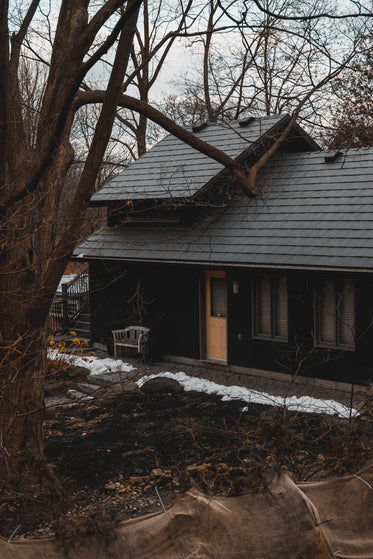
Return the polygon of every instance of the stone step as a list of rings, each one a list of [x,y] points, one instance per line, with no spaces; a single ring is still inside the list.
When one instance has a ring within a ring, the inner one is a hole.
[[[81,382],[77,384],[77,389],[81,392],[85,393],[85,394],[93,396],[96,391],[101,388],[101,385],[90,383],[85,382]]]
[[[68,409],[73,404],[70,398],[65,394],[64,395],[50,396],[45,397],[45,417],[48,418],[54,417],[58,409]]]
[[[132,380],[134,376],[134,372],[118,372],[104,371],[99,374],[89,374],[86,380],[90,383],[96,384],[102,386],[107,386],[113,384],[127,381]]]
[[[90,331],[90,324],[79,321],[74,324],[74,326],[73,331],[77,333],[84,331],[89,333]]]
[[[88,316],[88,319],[81,315],[80,315],[75,319],[74,323],[76,324],[80,323],[88,325],[90,324],[90,320]]]
[[[71,389],[67,391],[67,396],[72,400],[80,402],[84,402],[92,400],[94,397],[78,390],[75,390]]]
[[[90,316],[91,316],[89,312],[83,312],[78,315],[78,318],[83,320],[86,321],[90,322]]]

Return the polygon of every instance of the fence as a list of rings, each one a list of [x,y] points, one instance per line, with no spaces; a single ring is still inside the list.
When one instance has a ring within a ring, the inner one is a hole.
[[[51,306],[49,316],[49,331],[54,334],[64,333],[72,322],[80,313],[89,301],[89,276],[87,272],[83,271],[67,283],[62,283],[62,292],[56,294]]]

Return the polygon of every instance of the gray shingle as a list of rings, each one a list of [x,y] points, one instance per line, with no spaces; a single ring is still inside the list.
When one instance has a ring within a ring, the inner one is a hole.
[[[273,265],[303,267],[310,266],[334,268],[373,269],[373,149],[345,150],[342,160],[327,164],[324,160],[325,152],[278,155],[271,160],[259,178],[260,194],[258,199],[250,200],[244,195],[237,197],[225,211],[208,218],[190,228],[131,229],[127,228],[107,229],[91,237],[77,248],[76,254],[84,253],[87,258],[112,258],[163,261],[213,263],[225,265],[268,266]]]
[[[174,137],[169,135],[132,164],[119,175],[106,184],[103,188],[92,197],[92,203],[100,203],[117,200],[128,200],[175,197],[190,197],[200,190],[205,184],[224,169],[222,165],[208,157]],[[244,151],[249,149],[264,134],[271,134],[281,122],[285,122],[288,116],[274,116],[254,120],[248,127],[240,127],[237,121],[227,124],[211,124],[195,135],[201,139],[224,151],[234,159],[238,158]]]

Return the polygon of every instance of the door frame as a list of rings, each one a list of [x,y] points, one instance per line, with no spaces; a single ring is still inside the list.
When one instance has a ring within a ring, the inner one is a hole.
[[[220,270],[205,270],[204,272],[203,279],[201,278],[200,290],[201,302],[200,322],[201,326],[201,358],[205,360],[222,364],[228,364],[228,290],[227,272]],[[227,299],[227,316],[225,317],[226,333],[226,354],[224,359],[220,358],[215,358],[207,356],[207,330],[208,324],[207,317],[207,313],[209,306],[207,299],[210,294],[211,285],[209,281],[211,277],[223,277],[226,279]]]

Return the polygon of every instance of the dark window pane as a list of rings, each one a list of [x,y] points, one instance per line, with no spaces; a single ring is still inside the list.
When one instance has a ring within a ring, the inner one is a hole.
[[[288,333],[288,301],[287,280],[285,276],[279,275],[262,274],[255,280],[254,299],[254,308],[253,335],[260,338],[287,341]]]
[[[354,285],[349,280],[343,283],[343,290],[338,294],[337,305],[337,310],[339,333],[339,344],[345,346],[354,347],[355,311],[355,300]]]
[[[271,283],[270,276],[266,274],[258,278],[257,285],[257,330],[258,335],[262,335],[271,336]]]
[[[273,286],[274,321],[274,337],[284,339],[282,340],[287,340],[288,334],[288,295],[287,280],[284,275],[274,277]]]
[[[327,278],[318,289],[316,293],[316,342],[321,346],[333,348],[343,348],[354,349],[355,345],[355,292],[354,285],[350,280],[342,281],[337,281]]]
[[[336,292],[334,282],[330,279],[325,281],[321,292],[320,305],[320,320],[321,324],[320,339],[323,342],[335,345],[336,343]]]
[[[211,280],[211,316],[223,317],[227,317],[227,296],[226,279],[223,277],[211,277],[210,282]]]

